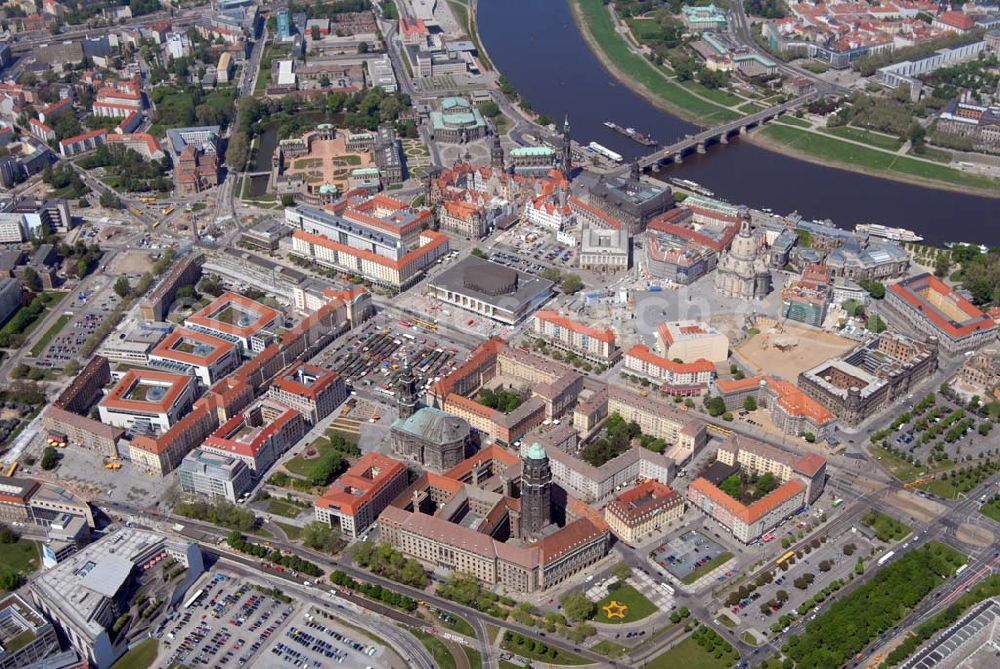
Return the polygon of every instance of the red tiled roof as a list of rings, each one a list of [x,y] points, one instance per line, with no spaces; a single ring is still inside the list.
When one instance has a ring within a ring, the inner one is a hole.
[[[675,374],[711,372],[715,370],[715,365],[706,359],[700,358],[692,362],[684,363],[680,363],[655,354],[642,344],[636,344],[627,353],[627,355],[643,360],[648,363],[657,367],[670,371]]]
[[[746,506],[720,489],[704,478],[700,477],[690,483],[689,489],[707,497],[713,502],[746,524],[752,524],[776,508],[798,495],[804,493],[806,489],[803,483],[796,479],[791,479],[764,497]]]
[[[561,315],[557,311],[551,310],[540,310],[535,313],[535,318],[544,322],[550,322],[560,327],[613,345],[615,337],[613,331],[609,329],[605,330],[600,330],[572,320]]]
[[[300,416],[299,412],[292,409],[286,409],[273,420],[257,429],[251,429],[245,438],[236,434],[246,425],[246,418],[245,414],[236,415],[221,426],[205,440],[203,446],[242,456],[256,458],[263,446],[273,437],[278,434],[290,423]]]
[[[171,332],[150,354],[192,365],[202,366],[211,365],[228,352],[235,349],[235,344],[200,332],[183,328],[178,328]],[[205,355],[198,355],[192,352],[185,352],[174,347],[190,340],[212,349]]]
[[[106,136],[108,132],[104,129],[100,129],[91,131],[72,137],[67,138],[60,141],[60,146],[65,146],[76,143],[81,142],[100,136]]]
[[[406,471],[406,467],[401,462],[379,453],[369,452],[364,455],[341,476],[333,484],[315,503],[318,507],[335,507],[348,515],[355,515],[362,505],[370,501],[396,476]]]
[[[224,293],[208,305],[188,318],[188,322],[236,336],[243,337],[249,337],[271,324],[281,315],[278,311],[241,295],[234,293]],[[235,304],[259,315],[257,320],[249,325],[243,326],[223,322],[215,319],[210,315],[221,311],[226,305]]]
[[[153,410],[160,412],[168,411],[189,384],[193,383],[193,378],[187,375],[141,369],[132,369],[116,384],[101,404],[107,407],[125,411],[143,411],[147,412]],[[144,381],[151,382],[158,386],[167,385],[168,389],[160,401],[153,401],[146,399],[129,399],[124,396],[136,384]]]
[[[996,323],[971,303],[946,285],[934,275],[927,273],[899,281],[888,289],[912,308],[918,311],[938,328],[954,338],[960,338],[981,330],[996,327]],[[968,316],[964,322],[958,322],[950,320],[918,293],[917,290],[928,290],[939,294]]]
[[[286,392],[315,400],[317,396],[327,388],[336,382],[338,374],[319,366],[308,364],[295,364],[287,369],[272,382],[272,386]],[[315,382],[309,385],[298,380],[296,373],[300,370],[316,376]]]

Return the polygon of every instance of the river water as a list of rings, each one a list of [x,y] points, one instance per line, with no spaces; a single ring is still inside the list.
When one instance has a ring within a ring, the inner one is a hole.
[[[1000,245],[1000,200],[925,188],[805,162],[732,139],[729,145],[711,147],[706,155],[685,157],[684,164],[670,167],[665,174],[695,180],[729,201],[757,208],[770,208],[779,213],[797,211],[808,219],[830,219],[845,229],[864,222],[909,228],[921,234],[928,243],[960,241]],[[594,140],[629,158],[650,150],[603,126],[604,120],[636,128],[665,143],[695,131],[696,127],[662,110],[624,86],[605,70],[579,33],[566,0],[479,0],[478,21],[481,37],[492,61],[537,111],[559,119],[568,114],[574,138],[584,145]]]

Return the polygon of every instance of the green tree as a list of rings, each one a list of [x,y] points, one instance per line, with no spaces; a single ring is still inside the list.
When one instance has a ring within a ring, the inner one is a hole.
[[[571,273],[564,275],[561,284],[561,290],[567,294],[574,294],[582,289],[584,286],[582,279],[578,275]]]
[[[24,271],[22,277],[25,287],[32,292],[39,292],[42,288],[42,284],[39,276],[36,270],[31,267],[27,267]]]
[[[744,409],[747,411],[755,411],[757,408],[757,404],[756,399],[752,396],[747,396],[744,403]]]
[[[577,591],[573,591],[563,595],[560,600],[565,614],[569,619],[578,622],[586,620],[591,616],[594,610],[594,603],[581,592]]]
[[[483,116],[489,118],[494,118],[500,114],[500,106],[495,102],[491,100],[489,101],[483,102],[478,105],[478,109]]]
[[[937,276],[942,278],[947,277],[952,266],[952,262],[950,254],[946,252],[938,252],[935,262],[934,271]]]
[[[58,461],[58,456],[55,448],[48,446],[43,450],[40,462],[40,467],[46,471],[54,469]]]
[[[120,276],[113,285],[114,292],[121,298],[125,298],[129,293],[131,288],[128,279],[124,276]]]
[[[632,574],[632,569],[625,561],[620,561],[613,566],[612,573],[619,581],[626,581]]]

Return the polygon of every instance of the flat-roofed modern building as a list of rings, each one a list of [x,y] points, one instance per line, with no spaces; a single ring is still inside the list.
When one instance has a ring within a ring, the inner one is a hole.
[[[338,528],[348,537],[355,538],[363,534],[383,511],[408,485],[408,469],[401,462],[374,452],[369,452],[364,455],[342,475],[336,479],[332,485],[314,504],[314,512],[317,520]]]
[[[353,190],[341,199],[322,208],[301,206],[285,209],[285,222],[292,230],[292,248],[294,253],[341,272],[361,276],[376,284],[399,290],[404,289],[418,281],[428,267],[449,252],[448,236],[428,229],[433,221],[432,211],[425,209],[413,209],[404,203],[382,194],[372,196],[362,190]]]
[[[178,328],[173,331],[150,352],[148,359],[150,366],[168,371],[195,375],[206,387],[210,386],[240,365],[239,350],[234,342],[185,328]]]
[[[604,517],[610,528],[620,540],[629,545],[634,545],[646,536],[663,529],[667,524],[680,519],[684,511],[684,498],[670,487],[655,480],[648,480],[612,499],[605,508]]]
[[[428,284],[428,293],[438,300],[505,324],[512,325],[518,323],[547,301],[553,294],[553,282],[473,256],[468,256],[431,279]]]
[[[242,353],[249,357],[261,352],[275,337],[270,330],[280,324],[281,313],[277,310],[235,293],[224,293],[202,309],[187,318],[184,323],[190,329],[235,343],[239,346]]]
[[[937,337],[941,350],[952,355],[976,349],[986,344],[995,342],[997,337],[997,322],[991,318],[932,274],[926,273],[902,281],[889,287],[886,297],[886,303],[901,315],[912,326],[926,335]]]
[[[141,369],[131,369],[98,405],[101,422],[130,431],[152,434],[163,434],[189,410],[195,398],[197,384],[194,377],[188,375]]]
[[[306,425],[300,412],[278,403],[264,400],[224,423],[203,442],[201,448],[205,451],[235,458],[243,461],[256,477],[262,476],[281,455],[305,435]]]
[[[672,360],[677,359],[687,362],[699,359],[705,359],[713,363],[726,362],[729,354],[729,341],[727,336],[704,321],[686,320],[660,323],[656,335],[659,350],[664,357]]]
[[[195,542],[174,540],[156,533],[135,528],[123,528],[109,534],[33,578],[28,586],[33,604],[52,621],[78,653],[97,669],[106,669],[128,650],[130,635],[128,622],[119,630],[113,630],[117,620],[129,609],[136,594],[145,586],[148,591],[163,582],[161,570],[153,567],[169,557],[187,568],[184,578],[168,587],[167,606],[175,604],[204,570],[201,548]]]
[[[301,413],[308,423],[315,424],[330,415],[347,397],[347,390],[342,378],[335,373],[317,365],[304,363],[290,367],[275,378],[268,390],[267,397]]]
[[[17,669],[32,666],[50,654],[59,650],[59,643],[55,629],[38,611],[19,595],[12,593],[0,599],[0,669]]]
[[[250,468],[240,459],[202,449],[196,448],[185,456],[177,470],[181,489],[185,492],[203,495],[211,499],[222,498],[234,504],[246,492],[253,488],[253,477]]]

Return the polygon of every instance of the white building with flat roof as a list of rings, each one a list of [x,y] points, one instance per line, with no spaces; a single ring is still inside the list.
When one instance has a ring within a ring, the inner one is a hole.
[[[106,669],[128,650],[128,623],[114,634],[112,630],[118,619],[129,610],[132,598],[145,583],[162,581],[161,570],[155,566],[168,557],[187,567],[185,577],[173,590],[170,605],[180,600],[187,589],[205,569],[200,547],[191,540],[174,540],[160,534],[134,528],[123,528],[109,534],[38,575],[30,582],[29,589],[34,605],[51,620],[77,652],[97,669]]]

